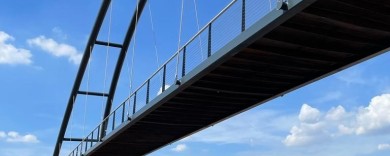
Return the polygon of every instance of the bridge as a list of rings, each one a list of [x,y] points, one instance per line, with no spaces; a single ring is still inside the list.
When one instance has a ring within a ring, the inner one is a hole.
[[[123,65],[124,59],[139,18],[147,0],[140,0],[122,44],[113,43],[96,40],[101,26],[111,1],[104,0],[101,7],[89,40],[70,96],[53,155],[59,155],[63,141],[76,141],[80,143],[68,154],[72,156],[85,155],[111,155],[115,156],[128,155],[145,155],[182,138],[192,134],[254,107],[365,60],[388,51],[390,46],[390,1],[376,0],[275,0],[276,5],[263,16],[251,22],[245,17],[253,13],[246,10],[248,0],[234,0],[227,6],[189,41],[183,46],[149,78],[116,108],[111,109],[119,76]],[[79,90],[94,45],[108,46],[120,49],[120,53],[117,61],[108,93],[83,91]],[[85,138],[66,138],[65,134],[71,114],[77,95],[96,96],[106,97],[106,107],[103,119]],[[218,21],[227,13],[237,15],[240,25],[228,25],[238,31],[224,34],[223,38],[230,38],[220,45],[221,36],[216,35],[219,28]],[[194,62],[194,51],[199,50],[196,41],[200,38],[204,38],[204,47],[205,58]]]

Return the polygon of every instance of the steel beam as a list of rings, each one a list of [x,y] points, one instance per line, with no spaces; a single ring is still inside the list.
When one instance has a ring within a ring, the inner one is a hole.
[[[95,41],[95,44],[106,46],[114,47],[118,48],[122,48],[122,45],[115,43],[113,43],[101,41],[96,40],[98,41]]]
[[[84,95],[100,96],[104,96],[105,97],[109,95],[106,93],[93,92],[85,91],[79,91],[76,93]]]
[[[53,151],[53,156],[58,156],[68,124],[73,109],[73,105],[75,100],[77,96],[77,93],[79,89],[90,57],[90,53],[92,50],[97,37],[103,22],[106,14],[111,2],[111,0],[103,0],[102,4],[100,8],[99,12],[94,25],[90,36],[84,52],[74,84],[69,98],[64,116],[60,129],[55,146],[54,153]]]

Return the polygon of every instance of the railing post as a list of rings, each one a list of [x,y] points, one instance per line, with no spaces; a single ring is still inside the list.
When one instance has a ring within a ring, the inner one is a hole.
[[[212,56],[211,55],[211,37],[212,23],[209,24],[208,35],[208,57]]]
[[[108,126],[108,119],[106,120],[103,119],[103,121],[100,127],[101,128],[101,132],[99,136],[100,140],[106,135],[106,130],[103,128]]]
[[[91,135],[90,147],[94,146],[93,145],[94,135],[94,130]]]
[[[166,64],[164,64],[163,71],[162,87],[161,91],[162,90],[161,92],[164,92],[166,88],[165,89],[166,79]]]
[[[186,59],[186,45],[183,49],[183,55],[182,70],[182,77],[186,76],[185,75],[185,71]]]
[[[100,129],[101,125],[100,125],[97,130],[98,130],[97,133],[97,140],[100,141],[101,140],[99,136],[100,136]]]
[[[80,147],[80,156],[84,155],[83,154],[82,150],[83,148],[83,144],[81,142]]]
[[[85,149],[84,154],[86,152],[88,148],[87,149],[88,143],[86,139],[85,141]],[[87,138],[88,140],[88,137]]]
[[[136,102],[137,96],[137,92],[135,92],[134,94],[134,98],[133,111],[133,115],[135,113],[136,109]]]
[[[123,104],[122,102],[122,124],[124,121],[125,111],[125,107],[126,103],[125,101]]]
[[[82,156],[83,152],[82,153],[83,149],[83,142],[81,142],[80,147],[80,156]]]
[[[116,111],[113,112],[112,125],[112,130],[114,130],[115,126],[115,125]]]
[[[246,18],[246,0],[242,0],[242,21],[241,28],[242,32],[245,31],[246,23],[245,24]]]
[[[150,86],[150,79],[148,79],[147,84],[147,91],[146,95],[147,93],[146,98],[146,104],[150,103],[149,102],[149,98]]]

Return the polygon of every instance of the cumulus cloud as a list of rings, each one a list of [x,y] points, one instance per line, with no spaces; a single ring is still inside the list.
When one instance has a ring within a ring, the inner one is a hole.
[[[0,31],[0,64],[7,64],[11,65],[22,64],[27,65],[32,63],[31,56],[32,58],[32,55],[30,51],[26,49],[18,48],[11,44],[7,43],[7,41],[11,41],[15,39],[14,38],[8,34],[2,31]]]
[[[319,140],[325,139],[327,132],[323,130],[326,128],[327,124],[324,122],[320,121],[321,115],[320,111],[317,109],[312,107],[307,104],[303,104],[298,117],[301,124],[293,126],[290,131],[291,134],[286,137],[283,141],[284,144],[288,146],[295,146],[306,145],[312,142]]]
[[[177,152],[182,152],[186,150],[187,149],[187,145],[185,144],[178,144],[177,146],[171,149],[172,151]]]
[[[312,123],[317,122],[319,119],[320,115],[320,111],[317,109],[310,106],[306,104],[303,104],[301,108],[301,110],[299,116],[299,120],[303,122]]]
[[[328,119],[333,120],[337,120],[335,121],[343,119],[346,114],[346,113],[345,109],[341,106],[337,106],[336,108],[331,108],[329,112],[326,114],[325,118]]]
[[[385,94],[374,97],[368,105],[367,107],[363,107],[356,111],[347,112],[341,105],[330,109],[328,112],[322,113],[317,109],[306,104],[302,105],[300,113],[298,117],[300,122],[292,127],[290,130],[290,134],[286,136],[282,142],[287,146],[297,146],[306,145],[326,139],[330,139],[344,135],[353,135],[376,134],[387,134],[390,129],[390,94]]]
[[[390,144],[379,144],[378,146],[378,150],[390,150]]]
[[[68,58],[68,60],[75,64],[79,64],[82,58],[82,54],[78,52],[76,48],[70,45],[62,43],[59,43],[53,39],[49,38],[47,38],[44,36],[38,36],[38,37],[31,39],[27,40],[27,41],[30,46],[34,46],[39,48],[48,53],[57,57],[64,57]]]
[[[17,132],[13,131],[8,132],[8,133],[1,131],[0,132],[0,140],[5,140],[6,142],[17,143],[37,143],[39,142],[38,138],[34,135],[31,134],[21,135]]]
[[[357,127],[356,132],[357,134],[378,133],[385,131],[390,131],[390,94],[382,94],[384,95],[374,97],[371,101],[369,106],[364,108],[360,109],[357,115]]]

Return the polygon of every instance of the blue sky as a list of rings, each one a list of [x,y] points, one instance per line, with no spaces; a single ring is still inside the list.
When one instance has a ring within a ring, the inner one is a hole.
[[[178,155],[228,155],[232,156],[315,155],[363,156],[368,155],[384,156],[390,154],[390,69],[390,54],[386,53],[280,97],[165,147],[149,155],[155,156]],[[78,67],[80,59],[97,13],[100,3],[93,0],[78,1],[74,0],[66,0],[54,1],[50,0],[30,1],[17,0],[4,2],[0,6],[0,134],[0,156],[20,156],[51,155]],[[136,38],[133,87],[137,87],[177,50],[181,0],[163,1],[151,0],[150,11],[147,7],[141,19]],[[67,136],[82,136],[96,126],[102,111],[101,107],[102,99],[87,99],[81,96],[73,114]],[[122,41],[126,27],[134,9],[135,1],[114,0],[110,24],[109,20],[105,21],[98,39],[107,40],[110,35],[110,41],[118,43]],[[109,54],[107,59],[107,48],[97,47],[89,69],[90,81],[83,81],[81,88],[96,91],[108,90],[108,86],[104,86],[105,74],[110,75],[116,55],[116,49],[109,49]],[[200,28],[204,25],[224,7],[231,0],[208,1],[198,0],[197,4]],[[190,37],[198,31],[193,1],[187,0],[184,5],[183,26],[181,45],[188,41]],[[115,103],[121,103],[128,93],[129,80],[128,73],[131,67],[126,66],[120,80]],[[63,154],[74,147],[72,144],[65,144]],[[263,0],[262,10],[269,8],[268,0]],[[149,12],[153,17],[154,34],[152,30]],[[158,50],[158,63],[155,55],[154,42]],[[127,57],[127,64],[131,63]]]

